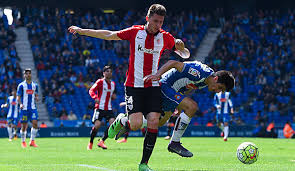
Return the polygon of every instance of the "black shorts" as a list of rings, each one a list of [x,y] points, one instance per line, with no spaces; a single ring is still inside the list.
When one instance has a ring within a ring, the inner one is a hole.
[[[161,89],[160,87],[137,88],[129,87],[125,87],[125,94],[126,108],[128,115],[132,114],[133,113],[141,112],[145,115],[151,112],[156,112],[161,113],[162,104]]]
[[[107,122],[108,121],[110,120],[108,119],[115,118],[114,114],[112,110],[105,110],[95,109],[93,115],[92,119],[92,123],[95,123],[96,119],[97,120],[101,121],[104,117],[105,118]]]

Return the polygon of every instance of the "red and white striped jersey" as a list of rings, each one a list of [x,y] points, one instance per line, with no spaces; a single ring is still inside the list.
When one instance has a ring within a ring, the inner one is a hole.
[[[175,44],[175,38],[169,33],[161,29],[157,34],[148,34],[143,25],[136,25],[120,31],[117,35],[120,39],[124,40],[128,40],[130,43],[130,48],[129,67],[127,73],[127,77],[125,82],[125,86],[138,88],[142,88],[155,86],[159,86],[159,83],[156,81],[144,82],[143,78],[148,75],[152,74],[156,74],[158,67],[161,55],[165,49],[172,49]]]
[[[98,79],[93,86],[89,89],[89,93],[91,97],[95,100],[98,99],[99,101],[100,102],[95,104],[95,109],[108,110],[112,110],[111,99],[115,89],[115,83],[114,81],[108,82],[104,79]]]

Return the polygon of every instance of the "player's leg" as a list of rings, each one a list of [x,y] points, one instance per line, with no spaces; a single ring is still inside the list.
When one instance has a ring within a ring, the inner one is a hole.
[[[12,141],[13,136],[12,123],[12,118],[7,118],[7,128],[9,139],[9,141]]]
[[[27,145],[25,141],[27,133],[27,129],[28,125],[27,123],[28,121],[27,110],[21,110],[20,114],[21,122],[21,131],[20,129],[21,139],[22,143],[21,144],[23,148],[27,147]]]
[[[147,88],[145,93],[145,107],[144,111],[148,112],[148,113],[145,117],[147,120],[147,128],[144,140],[143,148],[143,152],[142,159],[139,166],[139,170],[151,169],[147,167],[147,165],[154,148],[158,134],[159,120],[161,115],[162,107],[161,88],[159,87],[154,87],[150,88]]]
[[[115,120],[114,115],[112,111],[110,111],[110,112],[106,114],[105,119],[106,117],[106,121],[108,121],[109,125],[104,132],[104,137],[103,135],[102,139],[104,142],[108,137],[108,129],[110,125],[111,127],[111,125],[114,121]]]
[[[223,115],[221,114],[216,114],[216,119],[217,125],[219,128],[221,132],[220,135],[222,137],[224,137],[224,130],[223,119]]]
[[[101,123],[102,117],[100,113],[101,113],[99,109],[95,109],[93,114],[92,121],[92,122],[94,125],[91,130],[90,135],[90,140],[88,144],[87,149],[90,150],[92,149],[94,139],[96,136],[99,129],[101,125]]]
[[[198,108],[198,106],[196,102],[190,98],[186,97],[180,102],[178,108],[180,108],[180,111],[183,111],[177,119],[175,125],[170,143],[168,147],[168,149],[170,152],[174,152],[182,156],[183,157],[192,157],[193,155],[191,152],[186,149],[181,145],[180,140],[184,133],[191,120]]]
[[[144,96],[145,96],[145,89],[140,89],[136,88],[126,87],[125,91],[126,91],[125,95],[126,107],[128,115],[128,117],[123,114],[119,114],[116,119],[110,127],[109,126],[108,134],[110,138],[114,138],[120,131],[124,126],[124,131],[129,130],[129,129],[134,131],[140,129],[142,125],[142,118],[145,107],[146,100]],[[115,137],[118,138],[118,137],[119,136]]]
[[[32,124],[31,133],[30,142],[30,146],[34,147],[38,147],[39,146],[35,143],[35,139],[37,135],[38,129],[38,114],[36,109],[32,109],[32,111],[31,109],[29,114],[28,112],[28,119],[31,120]]]
[[[229,123],[228,125],[230,118],[229,114],[224,114],[223,118],[224,128],[224,141],[228,141],[227,140],[229,133]]]
[[[17,138],[17,122],[18,122],[16,118],[15,118],[13,123],[12,126],[13,136],[16,141]]]

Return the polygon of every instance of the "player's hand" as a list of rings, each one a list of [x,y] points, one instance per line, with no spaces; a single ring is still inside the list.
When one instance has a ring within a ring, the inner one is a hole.
[[[162,76],[155,74],[157,75],[148,75],[143,78],[144,82],[153,81],[159,81],[161,77]]]
[[[76,33],[80,34],[82,29],[80,27],[74,26],[70,26],[68,29],[69,32],[75,35]]]
[[[180,39],[175,39],[175,48],[178,50],[183,51],[185,47],[184,42]]]
[[[121,107],[125,106],[126,104],[125,100],[124,102],[122,102],[118,105]]]
[[[24,105],[22,104],[20,104],[20,109],[23,109],[24,107]]]
[[[4,104],[3,105],[2,103],[1,108],[4,108]]]
[[[38,96],[35,96],[35,100],[37,103],[39,99]]]
[[[234,114],[234,111],[232,107],[231,112],[231,114]]]

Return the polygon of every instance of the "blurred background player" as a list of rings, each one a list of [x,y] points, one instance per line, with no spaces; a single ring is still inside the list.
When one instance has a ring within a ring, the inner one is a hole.
[[[115,117],[112,109],[111,100],[116,98],[115,89],[115,82],[111,80],[112,76],[112,70],[111,66],[105,66],[103,69],[103,78],[96,81],[94,85],[90,88],[89,93],[91,97],[95,100],[95,107],[92,119],[93,126],[90,135],[90,141],[87,147],[88,150],[91,150],[93,145],[93,141],[98,131],[98,130],[101,126],[101,122],[103,118],[105,118],[107,123],[108,121],[110,126],[115,119]],[[104,131],[104,135],[97,145],[99,147],[103,149],[107,149],[107,147],[104,143],[104,142],[108,137],[108,128]]]
[[[20,131],[22,142],[21,144],[23,148],[27,147],[25,140],[26,138],[27,131],[28,125],[28,121],[32,121],[31,135],[30,142],[30,146],[34,147],[38,147],[36,143],[35,142],[35,138],[37,134],[38,128],[38,114],[36,106],[36,102],[38,101],[38,85],[34,82],[32,81],[31,74],[31,69],[29,68],[24,70],[24,76],[25,80],[18,85],[17,92],[17,100],[20,106],[21,112],[20,111],[21,127],[21,131]]]
[[[231,100],[230,97],[230,92],[218,92],[220,93],[216,93],[214,97],[214,105],[216,108],[216,119],[218,127],[221,129],[221,136],[224,137],[224,141],[227,141],[228,136],[229,132],[229,126],[230,116],[229,111],[232,115],[234,112],[233,105]]]
[[[8,133],[9,137],[9,141],[12,141],[13,136],[16,140],[17,136],[16,134],[17,130],[18,118],[19,108],[16,94],[16,90],[14,88],[12,91],[12,96],[9,96],[7,100],[6,104],[2,104],[1,107],[1,108],[5,108],[8,107],[7,120],[8,125],[7,126]]]
[[[208,66],[197,61],[190,62],[186,63],[170,60],[160,68],[158,72],[154,75],[150,75],[146,77],[146,80],[154,80],[152,81],[160,80],[163,103],[162,110],[164,111],[165,115],[159,122],[160,125],[164,124],[170,117],[175,110],[176,109],[182,111],[176,121],[171,140],[168,146],[168,150],[179,155],[183,157],[191,157],[194,155],[192,153],[181,145],[180,140],[184,133],[192,118],[195,114],[198,109],[197,103],[191,98],[186,96],[185,94],[189,93],[193,90],[200,89],[204,88],[208,86],[208,90],[217,93],[223,91],[230,91],[234,86],[234,78],[232,74],[228,71],[223,71],[225,70],[215,72]],[[162,79],[160,79],[162,75]]]

